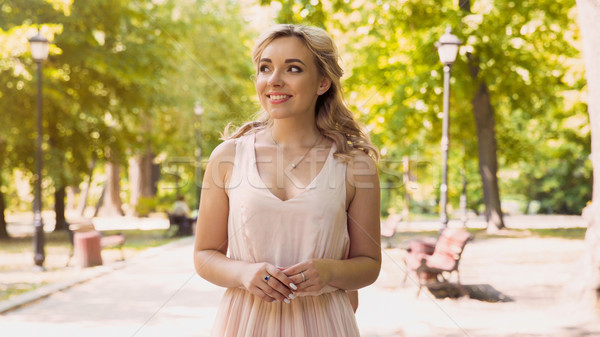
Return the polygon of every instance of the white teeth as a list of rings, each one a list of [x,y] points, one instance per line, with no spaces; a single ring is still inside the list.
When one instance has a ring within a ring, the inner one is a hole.
[[[270,98],[273,100],[280,100],[290,97],[286,95],[270,95]]]

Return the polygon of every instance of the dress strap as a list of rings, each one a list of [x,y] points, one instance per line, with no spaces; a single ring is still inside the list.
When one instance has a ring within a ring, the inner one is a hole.
[[[254,151],[253,145],[254,143],[254,133],[249,135],[245,135],[241,137],[234,140],[236,150],[235,152],[232,175],[227,186],[227,190],[231,190],[233,188],[239,187],[242,182],[247,181],[247,177],[248,171],[250,167],[252,154],[253,153],[249,151]]]

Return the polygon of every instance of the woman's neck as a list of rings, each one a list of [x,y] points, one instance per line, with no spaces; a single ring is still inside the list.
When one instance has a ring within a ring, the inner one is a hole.
[[[312,123],[303,123],[296,121],[291,121],[275,120],[272,126],[267,130],[271,135],[272,139],[277,145],[288,148],[300,148],[313,146],[315,143],[321,136],[314,122]]]

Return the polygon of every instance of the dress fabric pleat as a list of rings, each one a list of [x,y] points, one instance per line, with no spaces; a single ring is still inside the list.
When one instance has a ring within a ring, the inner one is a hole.
[[[309,184],[298,195],[284,201],[273,195],[261,179],[256,166],[255,143],[255,133],[237,139],[233,172],[227,187],[229,199],[228,242],[228,255],[231,259],[252,262],[265,262],[284,268],[313,258],[346,259],[349,248],[349,241],[345,203],[346,191],[345,185],[346,165],[333,157],[335,145],[328,149],[328,156],[322,169]],[[306,336],[349,337],[360,336],[351,305],[346,292],[328,285],[318,293],[300,294],[288,304],[283,302],[271,303],[264,301],[242,288],[231,288],[227,289],[220,304],[211,335],[215,337],[302,337]]]

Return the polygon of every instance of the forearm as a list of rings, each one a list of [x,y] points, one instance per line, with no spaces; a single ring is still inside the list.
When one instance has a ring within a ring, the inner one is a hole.
[[[201,250],[194,253],[194,263],[196,271],[201,277],[214,284],[222,287],[231,288],[241,287],[243,286],[241,274],[248,265],[247,262],[232,260],[220,251],[216,250]]]
[[[348,290],[355,290],[372,284],[377,278],[379,274],[382,260],[365,256],[361,256],[344,260],[326,259],[318,260],[324,264],[324,269],[329,271],[329,280],[328,285],[341,289]]]

